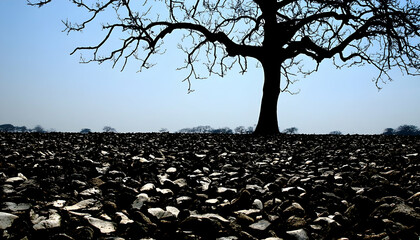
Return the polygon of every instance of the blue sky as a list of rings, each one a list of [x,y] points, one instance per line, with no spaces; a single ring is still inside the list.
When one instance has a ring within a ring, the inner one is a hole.
[[[79,64],[80,54],[68,55],[75,47],[95,44],[101,41],[104,33],[93,27],[81,33],[64,34],[61,20],[78,18],[81,9],[68,7],[68,1],[56,1],[40,9],[27,6],[25,0],[1,0],[0,8],[0,124],[8,123],[31,128],[38,124],[47,129],[53,128],[58,131],[79,131],[83,128],[90,128],[94,131],[101,131],[104,126],[112,126],[120,132],[150,132],[165,128],[174,131],[187,127],[209,125],[215,128],[221,127],[252,126],[257,123],[262,93],[263,75],[261,68],[255,68],[255,62],[251,61],[249,71],[242,76],[235,68],[223,78],[212,75],[209,79],[192,81],[194,92],[187,95],[188,84],[181,81],[188,73],[176,70],[184,61],[183,55],[175,48],[180,38],[172,37],[165,40],[167,52],[152,59],[158,64],[151,69],[137,73],[139,62],[133,59],[122,73],[118,67],[112,69],[110,62],[99,65],[95,63]],[[306,78],[302,79],[291,87],[292,92],[300,90],[298,95],[280,94],[278,112],[280,129],[297,127],[300,133],[328,133],[335,130],[351,134],[358,133],[362,134],[381,133],[384,128],[408,124],[420,126],[420,77],[402,76],[399,71],[392,71],[394,81],[380,85],[384,88],[379,92],[372,80],[378,73],[370,66],[355,68],[336,69],[327,61],[321,64],[319,71]]]

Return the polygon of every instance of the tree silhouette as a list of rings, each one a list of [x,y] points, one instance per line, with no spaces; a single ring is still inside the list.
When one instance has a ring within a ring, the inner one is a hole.
[[[40,125],[37,125],[37,127],[36,125],[32,131],[38,133],[45,133],[46,132],[44,128]]]
[[[392,128],[388,128],[384,129],[384,130],[382,134],[385,135],[389,136],[390,135],[394,135],[395,134],[395,130]]]
[[[108,126],[104,126],[103,128],[103,132],[108,133],[116,133],[117,132],[115,128]]]
[[[396,135],[402,135],[411,136],[420,135],[420,130],[417,126],[411,125],[400,125],[395,132]]]
[[[108,34],[96,45],[76,48],[71,54],[81,50],[92,51],[91,59],[81,62],[103,62],[109,60],[115,64],[122,60],[122,70],[126,66],[127,60],[132,57],[140,60],[141,69],[151,67],[150,56],[157,53],[163,53],[163,40],[174,31],[184,31],[184,36],[180,41],[179,48],[186,53],[185,65],[179,68],[187,70],[186,80],[191,88],[190,79],[203,77],[198,73],[200,64],[206,66],[209,74],[223,75],[235,65],[239,66],[242,72],[246,72],[249,58],[254,58],[261,64],[264,74],[263,94],[259,118],[255,133],[262,134],[278,134],[277,105],[280,92],[287,92],[289,85],[297,79],[298,73],[307,75],[317,70],[323,60],[332,58],[336,67],[372,64],[378,71],[378,75],[374,80],[377,86],[379,82],[388,80],[387,71],[395,67],[401,69],[405,74],[418,75],[420,66],[418,41],[420,16],[419,4],[411,0],[402,1],[394,0],[215,0],[202,0],[188,1],[184,0],[146,1],[114,0],[96,1],[90,5],[81,0],[70,1],[90,14],[84,21],[77,23],[65,22],[67,32],[83,30],[104,12],[115,11],[115,21],[101,26]],[[98,53],[108,41],[115,38],[122,38],[121,46],[103,56]],[[300,61],[305,58],[314,60],[314,67],[306,69]],[[53,0],[28,1],[28,5],[43,6]]]
[[[90,130],[92,129],[86,128],[82,128],[84,129],[81,129],[80,133],[84,133],[85,134],[93,132]]]
[[[298,130],[298,128],[294,127],[290,127],[292,128],[288,128],[283,131],[283,133],[288,134],[297,134]]]

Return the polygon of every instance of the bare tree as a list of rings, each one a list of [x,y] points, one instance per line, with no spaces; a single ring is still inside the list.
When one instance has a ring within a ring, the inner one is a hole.
[[[109,60],[115,64],[122,60],[122,70],[126,66],[127,60],[132,57],[140,60],[140,70],[152,66],[150,58],[153,54],[165,52],[162,45],[165,38],[175,31],[181,31],[185,34],[178,47],[186,53],[186,62],[180,69],[187,69],[187,75],[185,79],[191,88],[190,79],[203,77],[199,72],[200,63],[207,67],[208,73],[222,76],[235,65],[239,66],[242,73],[247,71],[249,58],[257,59],[263,69],[264,75],[263,94],[259,118],[255,133],[262,134],[279,134],[277,118],[277,103],[280,92],[287,92],[289,86],[300,76],[309,74],[317,70],[319,65],[323,60],[332,58],[337,67],[371,64],[379,71],[374,81],[379,88],[378,83],[389,79],[388,71],[395,67],[410,75],[419,75],[419,28],[420,16],[419,4],[413,0],[237,0],[202,0],[188,1],[184,0],[144,1],[117,0],[93,1],[90,5],[81,0],[69,0],[74,4],[91,14],[88,18],[78,23],[65,22],[67,32],[83,30],[101,14],[108,11],[115,11],[115,21],[101,26],[108,34],[96,45],[76,48],[71,54],[83,50],[92,52],[91,58],[82,62],[103,62]],[[103,56],[99,52],[108,40],[122,38],[121,47],[113,50]],[[313,68],[306,69],[300,61],[306,57],[314,61]],[[28,1],[28,5],[43,6],[53,0]]]

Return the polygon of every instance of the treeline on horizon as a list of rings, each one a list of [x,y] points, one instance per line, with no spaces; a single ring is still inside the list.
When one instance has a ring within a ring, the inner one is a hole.
[[[252,134],[254,130],[253,126],[247,127],[241,126],[231,129],[227,127],[221,128],[213,128],[210,126],[199,126],[191,128],[184,128],[177,131],[174,133],[195,133],[218,134]],[[416,126],[412,125],[401,125],[395,129],[393,128],[387,128],[380,134],[388,136],[394,135],[401,136],[420,136],[420,128]],[[30,132],[41,133],[56,132],[54,129],[46,130],[41,126],[39,124],[32,129],[25,126],[15,126],[11,124],[2,124],[0,127],[0,132],[10,132],[19,133]],[[294,127],[283,129],[282,133],[287,134],[298,134],[298,128]],[[105,126],[102,130],[102,132],[109,133],[117,133],[116,129],[109,126]],[[79,133],[92,133],[92,130],[88,128],[83,128]],[[335,135],[342,135],[341,131],[333,131],[328,134]],[[168,129],[163,128],[158,131],[164,133],[169,133]]]

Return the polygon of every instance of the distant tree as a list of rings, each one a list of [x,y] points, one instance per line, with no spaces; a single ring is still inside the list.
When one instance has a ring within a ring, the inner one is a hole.
[[[110,133],[116,133],[117,132],[116,129],[109,126],[106,126],[103,128],[103,132]]]
[[[395,132],[396,135],[404,135],[409,136],[420,135],[420,130],[417,126],[411,125],[402,125],[398,127]]]
[[[15,126],[11,124],[4,124],[0,125],[0,132],[27,132],[28,130],[26,126],[20,126],[22,127]]]
[[[26,126],[22,126],[20,127],[15,127],[15,131],[18,132],[27,132],[28,130]]]
[[[82,128],[84,129],[81,129],[80,133],[87,134],[87,133],[91,133],[91,129],[87,128]]]
[[[245,134],[247,130],[246,129],[244,126],[238,126],[240,127],[236,127],[234,131],[236,134]]]
[[[251,126],[247,128],[246,133],[247,134],[252,134],[254,131],[254,127]]]
[[[283,133],[288,134],[296,134],[298,132],[298,128],[294,127],[290,127],[292,128],[288,128],[283,131]]]
[[[158,131],[161,133],[167,133],[170,131],[166,128],[162,128]]]
[[[42,133],[46,132],[44,128],[42,126],[38,125],[33,129],[33,132]]]
[[[386,73],[391,69],[398,68],[409,75],[418,75],[420,67],[419,45],[420,9],[418,1],[378,0],[213,0],[200,1],[172,0],[157,1],[101,0],[93,1],[71,0],[74,4],[87,12],[79,23],[65,22],[67,32],[82,31],[91,23],[109,12],[114,13],[115,19],[108,18],[101,27],[106,33],[97,45],[76,48],[71,54],[81,50],[93,52],[92,57],[82,62],[95,62],[113,61],[113,66],[122,59],[122,70],[130,57],[140,60],[140,70],[152,66],[150,59],[151,55],[164,52],[162,45],[165,38],[175,32],[181,31],[185,33],[178,47],[185,52],[186,58],[185,65],[180,68],[188,70],[186,79],[190,85],[190,78],[202,78],[201,71],[197,66],[206,65],[209,75],[216,74],[222,76],[236,64],[243,73],[247,71],[249,58],[256,59],[263,68],[264,82],[259,119],[254,133],[261,134],[278,134],[277,108],[279,93],[289,91],[288,87],[296,80],[296,73],[306,76],[318,70],[320,63],[327,59],[332,59],[337,68],[344,66],[359,66],[368,63],[377,69],[378,75],[374,80],[379,89],[378,82],[391,77]],[[109,54],[102,54],[100,50],[108,50],[109,42],[114,43],[114,39],[121,39],[121,46],[109,50]],[[43,6],[53,0],[28,0],[28,5]],[[314,60],[313,66],[300,61],[305,58]]]
[[[328,134],[333,135],[342,135],[342,132],[340,131],[332,131]]]
[[[395,130],[392,128],[388,128],[384,129],[384,130],[382,134],[384,135],[388,135],[389,136],[390,135],[394,135],[395,134]]]
[[[15,130],[15,126],[14,126],[11,124],[4,124],[0,125],[0,132],[14,132]]]
[[[217,134],[233,134],[233,130],[227,127],[223,128],[214,129],[210,132],[212,133]]]

